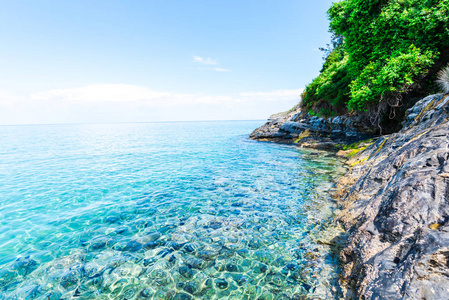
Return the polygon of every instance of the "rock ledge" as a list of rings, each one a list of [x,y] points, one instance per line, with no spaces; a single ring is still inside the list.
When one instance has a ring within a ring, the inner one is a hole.
[[[376,142],[350,159],[347,163],[351,170],[338,182],[335,193],[340,209],[337,219],[350,233],[346,247],[339,253],[342,264],[341,285],[344,291],[343,299],[449,299],[449,121],[449,95],[436,94],[426,97],[409,109],[403,129],[397,133],[379,138]]]
[[[356,116],[339,116],[332,118],[324,118],[310,115],[298,106],[287,112],[271,115],[266,123],[252,132],[250,138],[261,141],[267,141],[283,143],[295,143],[304,148],[312,148],[332,150],[337,149],[341,146],[368,139],[373,137],[376,129],[369,125],[367,121],[360,117]]]

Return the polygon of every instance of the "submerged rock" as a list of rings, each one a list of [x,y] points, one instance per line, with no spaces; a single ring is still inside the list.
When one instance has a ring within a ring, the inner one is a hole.
[[[195,294],[197,293],[199,289],[199,285],[193,282],[187,282],[183,287],[183,289],[187,292],[191,294]]]
[[[136,241],[128,241],[130,242],[125,242],[117,243],[114,247],[115,250],[122,251],[135,252],[141,250],[143,246],[142,245],[142,244]]]
[[[219,278],[215,280],[215,284],[217,288],[222,289],[222,290],[227,288],[229,284],[228,283],[225,279],[223,279]]]
[[[150,298],[152,297],[152,293],[150,289],[146,288],[144,289],[141,291],[140,290],[139,297],[142,298]]]
[[[138,251],[142,249],[142,244],[136,241],[129,241],[126,245],[124,249],[123,250],[125,251],[134,252]]]
[[[209,261],[197,258],[192,257],[188,257],[190,258],[185,259],[185,263],[190,267],[195,269],[202,270],[211,266],[212,264],[213,266],[213,261]]]
[[[92,239],[89,243],[89,247],[88,247],[90,251],[99,250],[100,250],[108,246],[113,244],[113,239],[108,237],[99,237]]]
[[[152,242],[158,240],[161,236],[161,234],[156,232],[151,232],[153,233],[148,233],[145,237],[145,241],[148,242]]]
[[[219,254],[220,253],[215,251],[209,250],[202,250],[197,252],[197,256],[200,258],[208,260],[211,260]]]
[[[28,255],[27,257],[23,257],[17,258],[13,265],[13,269],[17,271],[19,275],[25,276],[37,269],[38,265],[37,261],[33,260]]]
[[[161,244],[161,242],[157,241],[152,241],[145,243],[143,246],[143,248],[147,250],[154,249],[160,246]]]
[[[198,245],[194,243],[188,243],[184,245],[183,250],[188,253],[191,253],[197,251],[199,249],[199,245]]]
[[[193,299],[191,295],[184,293],[179,293],[175,295],[173,299],[176,300],[188,300]]]
[[[178,271],[181,275],[188,279],[190,279],[197,273],[189,267],[184,265],[179,268]]]
[[[169,241],[164,244],[164,246],[172,250],[178,250],[184,245],[177,242],[173,241]]]

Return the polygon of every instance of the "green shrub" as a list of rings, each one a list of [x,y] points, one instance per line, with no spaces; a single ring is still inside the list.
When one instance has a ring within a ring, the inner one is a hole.
[[[311,108],[316,104],[322,103],[326,103],[331,107],[327,107],[327,109],[333,108],[332,111],[338,111],[346,105],[348,96],[350,91],[349,88],[349,84],[351,81],[346,71],[348,58],[341,46],[340,48],[334,49],[328,56],[318,77],[314,79],[312,83],[308,85],[302,95],[303,103],[306,107]]]
[[[331,30],[335,36],[343,36],[343,42],[329,54],[318,77],[313,80],[306,88],[303,94],[303,104],[310,109],[318,110],[325,107],[338,112],[344,108],[362,111],[394,98],[407,91],[417,82],[423,78],[437,61],[441,64],[449,61],[449,57],[440,56],[442,51],[447,51],[449,44],[449,0],[343,0],[332,5],[328,12]]]

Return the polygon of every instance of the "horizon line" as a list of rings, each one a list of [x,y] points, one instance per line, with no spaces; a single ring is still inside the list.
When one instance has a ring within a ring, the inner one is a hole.
[[[257,121],[266,121],[269,119],[237,119],[233,120],[198,120],[176,121],[144,121],[138,122],[140,121],[131,122],[133,121],[125,122],[103,122],[95,123],[97,122],[75,123],[41,123],[19,124],[0,124],[0,127],[7,126],[37,126],[60,125],[91,125],[114,124],[134,124],[157,123],[184,123],[207,122],[233,122],[240,121],[244,122]]]

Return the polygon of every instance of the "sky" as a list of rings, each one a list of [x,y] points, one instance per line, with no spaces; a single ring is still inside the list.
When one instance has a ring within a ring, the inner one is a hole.
[[[75,1],[53,0],[1,0],[0,27],[0,125],[31,124],[183,121],[208,120],[264,120],[271,114],[287,110],[300,101],[300,93],[311,80],[318,75],[322,65],[322,52],[317,49],[330,42],[326,12],[333,2],[326,0],[309,1],[301,0],[80,0]]]

